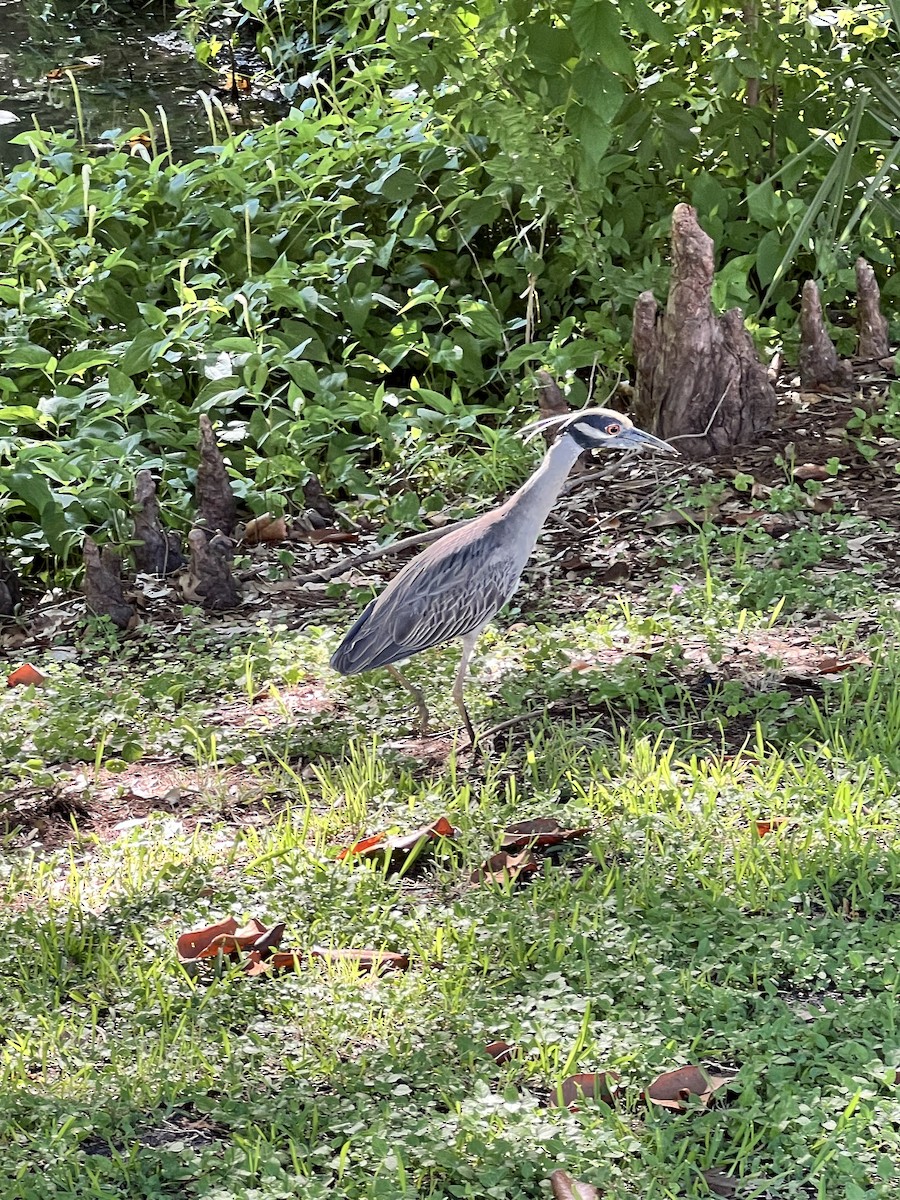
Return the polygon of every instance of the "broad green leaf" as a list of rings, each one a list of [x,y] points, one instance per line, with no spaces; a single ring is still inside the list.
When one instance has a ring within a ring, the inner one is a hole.
[[[666,24],[645,0],[620,0],[622,14],[626,22],[635,30],[643,33],[653,40],[661,45],[668,45],[671,40],[671,33]]]
[[[781,262],[784,249],[781,236],[777,230],[770,230],[760,241],[756,254],[756,271],[762,285],[766,288],[771,283]]]
[[[36,471],[18,471],[3,472],[0,479],[9,489],[11,493],[25,502],[40,517],[56,503],[54,495],[45,478]]]
[[[578,43],[569,31],[558,27],[541,24],[526,25],[527,49],[528,57],[539,72],[549,74],[557,72],[564,64],[578,57]]]
[[[607,0],[576,0],[572,13],[571,24],[572,31],[579,46],[586,54],[598,57],[611,70],[621,74],[631,74],[633,70],[633,61],[631,53],[621,33],[621,18],[617,9]]]
[[[611,123],[620,109],[624,95],[624,90],[617,76],[600,63],[586,62],[579,65],[572,77],[574,91],[588,109],[607,123]]]
[[[68,377],[82,375],[87,371],[95,367],[108,365],[112,360],[112,355],[109,351],[89,350],[78,350],[65,355],[59,363],[58,369]]]

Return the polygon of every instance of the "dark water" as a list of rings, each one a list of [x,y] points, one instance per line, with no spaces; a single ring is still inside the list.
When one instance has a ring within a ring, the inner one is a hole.
[[[201,96],[213,94],[219,72],[198,64],[187,40],[179,30],[174,4],[162,2],[146,6],[124,4],[117,10],[94,16],[87,5],[71,8],[71,19],[61,18],[65,5],[50,6],[40,0],[0,0],[0,168],[23,160],[29,153],[27,148],[12,144],[13,137],[37,123],[45,130],[78,130],[74,92],[67,76],[55,82],[47,76],[55,70],[70,68],[76,81],[83,114],[84,138],[88,144],[104,144],[115,131],[146,126],[140,110],[147,111],[159,130],[158,105],[164,109],[175,148],[183,153],[210,141],[209,123]],[[233,126],[258,123],[273,115],[255,100],[231,101],[226,95],[223,100]]]

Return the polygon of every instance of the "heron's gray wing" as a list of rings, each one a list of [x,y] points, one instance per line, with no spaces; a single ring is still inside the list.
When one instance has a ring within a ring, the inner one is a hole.
[[[461,637],[485,626],[512,594],[521,572],[513,556],[502,552],[493,539],[480,539],[460,545],[443,547],[438,543],[434,550],[444,552],[419,555],[362,614],[332,658],[332,666],[346,675],[388,665],[440,644]]]

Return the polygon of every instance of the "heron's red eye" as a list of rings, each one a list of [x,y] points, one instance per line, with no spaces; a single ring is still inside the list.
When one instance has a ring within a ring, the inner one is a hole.
[[[621,431],[621,425],[617,423],[611,423],[606,426],[606,434],[613,436],[619,434]]]

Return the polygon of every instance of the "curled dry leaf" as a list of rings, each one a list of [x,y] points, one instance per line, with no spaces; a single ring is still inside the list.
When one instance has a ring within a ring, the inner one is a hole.
[[[550,1178],[553,1200],[599,1200],[600,1192],[595,1186],[582,1181],[575,1180],[565,1170],[559,1169],[551,1173]]]
[[[26,686],[40,686],[47,678],[30,663],[24,663],[10,673],[7,677],[7,687]]]
[[[710,1191],[714,1195],[731,1198],[736,1196],[740,1186],[740,1181],[733,1176],[717,1168],[710,1168],[702,1171],[703,1176]]]
[[[796,818],[785,816],[773,816],[765,819],[758,819],[755,823],[758,836],[762,837],[773,831],[796,824]]]
[[[583,1101],[596,1101],[610,1106],[615,1104],[615,1097],[619,1075],[614,1072],[599,1072],[597,1073],[580,1073],[569,1077],[557,1087],[554,1099],[556,1106],[568,1108],[576,1112]]]
[[[455,838],[456,831],[447,818],[443,816],[430,824],[406,834],[389,836],[382,832],[363,839],[344,849],[337,856],[339,861],[354,858],[376,862],[386,866],[387,872],[394,872],[421,862],[430,850],[430,843],[440,838]]]
[[[288,535],[286,523],[283,516],[273,517],[269,514],[264,514],[247,522],[244,528],[243,540],[246,545],[284,541]]]
[[[622,560],[613,563],[597,576],[597,582],[602,584],[609,585],[626,581],[630,578],[631,570],[629,564]]]
[[[260,935],[253,944],[252,951],[262,958],[270,956],[275,948],[279,946],[284,935],[286,927],[284,922],[278,922],[272,926],[265,932]]]
[[[257,949],[252,949],[248,956],[246,971],[247,976],[254,976],[291,971],[296,972],[300,970],[303,962],[302,953],[298,950],[269,952],[265,953]]]
[[[516,882],[520,878],[530,875],[538,869],[538,861],[528,849],[517,855],[502,851],[492,856],[483,864],[472,872],[469,878],[470,885],[479,885],[486,882],[494,882],[503,884]]]
[[[589,827],[565,830],[555,818],[536,818],[510,824],[505,829],[500,843],[503,850],[516,850],[528,847],[548,847],[584,837],[591,832]]]
[[[177,940],[176,946],[179,959],[183,962],[189,962],[222,954],[230,954],[253,947],[279,927],[273,927],[272,931],[255,918],[241,927],[234,918],[229,918],[213,925],[181,934]],[[282,933],[285,926],[281,925]]]
[[[645,1091],[646,1098],[654,1104],[678,1111],[685,1111],[691,1103],[691,1097],[695,1097],[701,1106],[707,1106],[716,1090],[729,1082],[726,1077],[710,1075],[696,1065],[688,1065],[663,1074],[653,1081]]]
[[[833,474],[826,466],[811,463],[807,463],[796,467],[793,471],[793,476],[795,480],[802,482],[809,480],[820,481],[826,481],[833,478]]]
[[[515,1046],[503,1040],[498,1039],[489,1043],[485,1046],[485,1053],[499,1065],[503,1065],[509,1062],[516,1054],[517,1050]]]
[[[359,541],[359,536],[356,532],[333,529],[314,529],[305,531],[304,536],[315,545],[328,544],[344,544],[355,543]]]
[[[824,675],[838,674],[859,665],[871,665],[870,660],[864,656],[859,656],[841,661],[836,656],[825,656],[811,664],[811,672]]]
[[[389,970],[407,971],[410,964],[408,956],[399,953],[375,949],[335,949],[320,947],[313,947],[310,952],[310,957],[324,961],[330,964],[343,962],[354,963],[361,972],[382,973]]]
[[[702,525],[709,517],[710,513],[698,510],[677,509],[659,511],[652,515],[645,523],[647,528],[653,530],[677,526]]]

